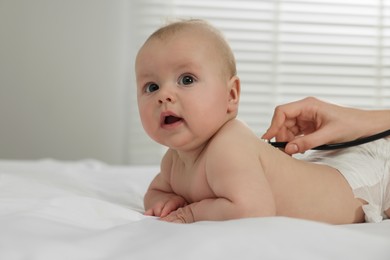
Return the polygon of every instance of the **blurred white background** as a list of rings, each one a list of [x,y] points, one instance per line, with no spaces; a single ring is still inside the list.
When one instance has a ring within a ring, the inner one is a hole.
[[[64,160],[95,159],[112,164],[155,164],[159,162],[164,148],[150,140],[144,133],[138,118],[135,94],[133,65],[136,52],[148,35],[162,25],[178,18],[201,18],[209,21],[224,32],[236,55],[239,76],[242,81],[242,95],[239,117],[248,123],[259,136],[267,129],[275,105],[309,96],[316,96],[328,101],[350,106],[369,108],[390,107],[390,0],[255,0],[239,1],[217,0],[178,0],[174,1],[154,0],[0,0],[0,159],[27,159],[52,158]]]

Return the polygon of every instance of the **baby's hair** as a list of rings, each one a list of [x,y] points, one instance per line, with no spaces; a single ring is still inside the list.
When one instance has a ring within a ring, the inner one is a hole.
[[[221,54],[221,58],[222,64],[227,66],[228,72],[230,76],[234,76],[237,74],[235,58],[233,53],[227,41],[221,32],[221,31],[206,21],[199,19],[189,19],[187,20],[181,20],[174,22],[172,22],[158,29],[152,34],[148,38],[145,43],[152,39],[157,38],[163,40],[168,38],[176,33],[188,28],[201,28],[207,31],[213,39],[218,50]]]

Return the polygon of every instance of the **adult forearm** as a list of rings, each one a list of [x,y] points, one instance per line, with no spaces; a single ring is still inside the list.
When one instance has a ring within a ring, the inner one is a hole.
[[[390,129],[390,110],[370,110],[362,112],[362,117],[360,118],[359,125],[355,126],[356,130],[361,129],[361,133],[362,137],[363,137],[379,133]]]

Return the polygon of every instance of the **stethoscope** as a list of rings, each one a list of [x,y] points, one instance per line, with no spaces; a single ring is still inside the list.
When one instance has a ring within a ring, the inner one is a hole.
[[[312,150],[332,150],[346,148],[363,144],[377,140],[386,137],[390,135],[390,129],[383,132],[366,137],[357,139],[352,141],[338,143],[330,144],[325,144],[310,149]],[[277,142],[267,141],[268,143],[277,148],[285,148],[288,142]]]

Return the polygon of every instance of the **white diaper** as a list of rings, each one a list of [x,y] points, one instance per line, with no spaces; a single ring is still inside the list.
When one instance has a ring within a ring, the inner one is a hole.
[[[315,151],[302,158],[304,160],[328,165],[337,169],[346,179],[350,185],[356,198],[361,198],[369,204],[362,206],[365,213],[365,218],[367,222],[379,222],[389,217],[383,212],[390,208],[390,137],[361,145],[345,149],[326,151]]]

